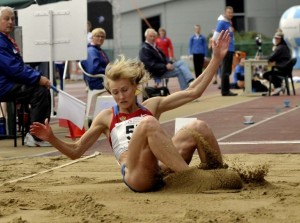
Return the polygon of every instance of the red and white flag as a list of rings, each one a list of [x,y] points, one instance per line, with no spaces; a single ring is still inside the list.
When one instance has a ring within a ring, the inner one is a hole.
[[[86,103],[83,102],[71,95],[61,90],[57,90],[59,91],[58,98],[58,105],[57,116],[59,120],[60,125],[65,122],[62,120],[67,120],[67,126],[63,124],[62,127],[69,127],[72,134],[72,130],[71,128],[77,127],[79,129],[84,131],[84,123],[86,107]]]

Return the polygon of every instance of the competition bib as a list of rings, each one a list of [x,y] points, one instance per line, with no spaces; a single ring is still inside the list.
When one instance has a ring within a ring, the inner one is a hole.
[[[143,117],[139,116],[120,122],[121,123],[116,123],[115,127],[113,128],[111,132],[112,146],[114,152],[117,159],[118,160],[121,153],[128,150],[128,146],[135,128],[136,128]]]

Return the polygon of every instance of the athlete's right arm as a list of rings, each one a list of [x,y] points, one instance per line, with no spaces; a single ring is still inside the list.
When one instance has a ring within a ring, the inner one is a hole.
[[[104,111],[99,113],[95,120],[89,129],[82,135],[78,141],[74,142],[65,142],[55,136],[47,120],[46,119],[45,124],[37,123],[39,122],[34,122],[30,127],[30,134],[34,135],[43,140],[47,141],[54,147],[62,153],[72,159],[76,159],[81,157],[96,141],[102,133],[106,133],[109,126],[107,120],[111,120],[111,118],[108,111]],[[101,121],[104,120],[105,122]]]

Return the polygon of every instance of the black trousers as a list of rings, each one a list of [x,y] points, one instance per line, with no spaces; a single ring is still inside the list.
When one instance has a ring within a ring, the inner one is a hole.
[[[222,63],[221,70],[221,91],[222,95],[224,94],[228,94],[230,91],[230,82],[229,77],[232,71],[232,65],[234,52],[227,52],[227,53],[224,58]]]
[[[204,54],[193,54],[193,61],[195,73],[196,78],[202,73],[204,61]]]
[[[44,123],[44,122],[47,117],[50,122],[51,106],[51,98],[50,91],[44,87],[42,86],[37,85],[31,86],[19,84],[16,84],[12,89],[1,98],[2,101],[11,101],[15,100],[18,102],[31,105],[30,106],[30,124],[34,123],[32,122],[37,122]]]
[[[272,75],[272,79],[271,77],[272,81],[271,82],[274,86],[274,88],[280,88],[282,84],[282,77],[281,79],[278,75],[282,74],[281,73],[276,71],[271,70],[273,71],[269,71],[263,74],[263,78],[269,80],[270,80],[270,76]]]

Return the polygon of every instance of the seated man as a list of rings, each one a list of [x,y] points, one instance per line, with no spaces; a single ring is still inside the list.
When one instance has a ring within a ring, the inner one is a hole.
[[[92,32],[92,37],[91,41],[88,45],[88,55],[87,60],[83,60],[82,63],[83,68],[87,73],[92,74],[103,74],[105,73],[105,69],[108,63],[109,63],[109,59],[107,55],[101,48],[103,44],[106,37],[106,33],[104,29],[100,28],[95,28]],[[89,87],[91,90],[98,89],[102,89],[104,88],[103,84],[103,80],[100,78],[95,78],[84,76],[85,81],[87,82]]]
[[[177,77],[179,81],[180,89],[183,90],[188,87],[190,82],[194,80],[193,76],[188,67],[186,63],[180,60],[173,63],[167,59],[163,52],[158,48],[156,47],[155,42],[157,36],[157,32],[154,29],[148,28],[145,32],[146,41],[142,45],[139,52],[139,56],[140,60],[144,63],[145,67],[153,78],[164,78]]]
[[[9,7],[0,7],[0,85],[0,101],[15,101],[23,103],[30,104],[31,108],[30,113],[30,123],[37,122],[43,123],[46,118],[50,118],[51,108],[51,99],[49,90],[51,85],[50,81],[39,72],[28,65],[25,65],[21,56],[20,51],[16,43],[9,35],[13,31],[15,18],[13,9]],[[26,146],[52,146],[47,142],[45,142],[36,137],[32,137],[28,132],[25,139]]]

